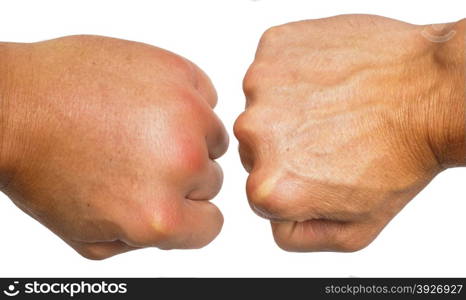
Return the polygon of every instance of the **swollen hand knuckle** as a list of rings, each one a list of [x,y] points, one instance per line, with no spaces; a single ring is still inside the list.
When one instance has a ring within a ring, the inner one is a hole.
[[[297,208],[290,205],[289,196],[280,189],[280,185],[289,179],[285,178],[277,178],[274,176],[262,176],[255,172],[249,176],[247,187],[247,193],[252,209],[260,216],[271,219],[288,219],[294,214]]]

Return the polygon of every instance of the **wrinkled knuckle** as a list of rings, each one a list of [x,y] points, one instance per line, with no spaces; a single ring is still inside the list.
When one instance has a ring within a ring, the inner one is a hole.
[[[290,205],[289,196],[281,192],[277,185],[277,181],[271,176],[262,178],[257,176],[256,173],[252,173],[247,183],[247,192],[249,201],[252,209],[260,216],[269,219],[291,219],[295,209]],[[281,183],[283,180],[280,180]]]

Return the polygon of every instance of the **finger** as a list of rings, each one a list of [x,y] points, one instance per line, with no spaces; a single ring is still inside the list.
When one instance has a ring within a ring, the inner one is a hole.
[[[300,252],[325,251],[352,252],[360,250],[367,246],[376,236],[380,230],[375,225],[346,222],[339,222],[321,219],[323,220],[310,220],[302,222],[290,222],[280,223],[272,222],[272,229],[275,241],[279,247],[287,251]]]
[[[239,143],[238,150],[240,157],[241,162],[246,172],[250,173],[252,170],[254,166],[254,158],[253,153],[247,145],[242,143]]]
[[[100,260],[108,258],[118,254],[124,253],[139,248],[132,247],[121,241],[102,242],[90,243],[80,242],[65,240],[69,245],[75,249],[78,253],[87,258],[93,260]]]
[[[206,138],[206,142],[208,150],[209,158],[212,159],[216,159],[220,157],[227,151],[229,144],[229,139],[228,134],[223,124],[217,116],[212,112],[208,121]]]
[[[258,95],[266,91],[264,88],[266,86],[265,81],[267,77],[266,71],[263,66],[256,62],[250,65],[244,77],[242,82],[243,92],[245,96],[245,109],[249,108],[251,104],[255,101]]]
[[[199,93],[210,106],[212,109],[216,106],[218,98],[217,93],[210,79],[205,72],[192,62],[188,60],[193,72],[194,85],[196,89]]]
[[[133,211],[130,217],[131,219],[122,235],[121,240],[130,245],[136,247],[157,247],[161,249],[194,249],[203,247],[212,241],[219,233],[223,224],[223,216],[217,207],[208,201],[195,201],[179,197],[171,200],[154,202],[150,201],[145,202],[139,213]]]
[[[252,109],[248,109],[248,110],[240,114],[237,118],[234,124],[233,130],[234,134],[237,139],[239,143],[239,148],[238,148],[242,164],[246,170],[246,171],[250,172],[254,167],[256,160],[257,155],[262,145],[267,145],[263,138],[265,134],[261,134],[258,129],[262,126],[257,121],[258,119],[254,117],[257,111]]]
[[[259,216],[273,220],[296,221],[303,221],[311,219],[325,219],[341,221],[356,221],[363,220],[370,214],[372,207],[364,201],[359,199],[367,199],[366,195],[356,193],[345,187],[330,185],[325,182],[317,182],[294,173],[281,166],[281,162],[276,163],[268,158],[266,163],[261,162],[257,164],[257,168],[249,175],[246,188],[249,202],[252,208]],[[352,201],[354,196],[357,200]]]
[[[198,124],[201,124],[199,133],[205,140],[207,145],[208,155],[211,159],[215,159],[221,157],[225,153],[228,148],[229,142],[229,138],[225,128],[221,121],[212,110],[212,109],[199,94],[194,92],[190,94],[191,98],[199,104],[196,108],[197,110],[195,112],[198,117]],[[194,126],[191,124],[187,124],[187,126]]]
[[[208,160],[205,168],[195,179],[191,188],[186,197],[187,199],[194,200],[208,200],[213,199],[217,195],[221,188],[223,181],[223,173],[221,168],[218,163],[212,160]]]
[[[219,233],[223,225],[223,216],[217,207],[208,201],[194,201],[187,199],[183,201],[180,201],[175,218],[176,227],[173,228],[172,235],[166,242],[161,244],[159,248],[166,249],[193,249],[202,248],[213,240]]]
[[[287,180],[285,174],[273,170],[267,171],[263,168],[251,173],[247,180],[246,189],[249,202],[252,210],[261,217],[273,220],[281,220],[296,221],[305,220],[316,217],[315,204],[313,200],[307,192],[298,188],[293,180]]]

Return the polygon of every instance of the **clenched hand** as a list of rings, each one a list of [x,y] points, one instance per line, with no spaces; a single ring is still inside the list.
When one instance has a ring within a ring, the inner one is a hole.
[[[72,36],[44,42],[28,44],[2,43],[0,49],[1,146],[0,171],[2,189],[17,206],[49,228],[84,256],[94,259],[104,258],[129,250],[150,246],[166,249],[177,248],[197,248],[206,245],[219,233],[224,219],[218,209],[208,201],[216,195],[222,183],[222,171],[214,160],[222,155],[227,147],[228,140],[223,126],[211,109],[216,103],[216,93],[207,76],[192,63],[172,53],[144,44],[96,36]]]
[[[466,163],[465,132],[465,21],[439,26],[417,26],[380,17],[361,15],[347,15],[324,19],[292,23],[271,28],[262,36],[255,59],[244,80],[244,89],[247,99],[246,111],[239,117],[235,125],[235,134],[240,142],[240,153],[244,166],[250,173],[247,183],[248,202],[256,213],[271,220],[274,237],[280,247],[293,251],[356,251],[368,245],[391,219],[441,170]]]

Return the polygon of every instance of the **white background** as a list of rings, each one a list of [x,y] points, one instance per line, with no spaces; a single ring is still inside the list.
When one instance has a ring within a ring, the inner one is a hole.
[[[104,261],[90,261],[81,257],[45,228],[16,208],[4,195],[0,195],[0,276],[223,276],[466,276],[466,218],[466,168],[451,169],[441,174],[400,213],[368,248],[356,253],[288,253],[281,250],[274,243],[268,222],[255,216],[248,206],[244,190],[246,175],[241,166],[237,152],[237,143],[232,134],[232,127],[235,117],[243,110],[244,98],[241,88],[242,78],[253,57],[260,34],[270,26],[301,19],[318,18],[345,13],[369,13],[382,15],[418,24],[454,21],[466,17],[466,5],[464,0],[452,1],[343,1],[238,0],[142,1],[59,1],[11,1],[1,0],[0,5],[0,41],[32,42],[71,34],[97,34],[139,41],[165,48],[182,55],[194,61],[210,75],[218,91],[219,101],[216,111],[224,122],[232,138],[230,149],[220,162],[225,172],[224,187],[215,201],[225,216],[224,228],[216,240],[202,250],[166,251],[147,249],[123,254]]]

